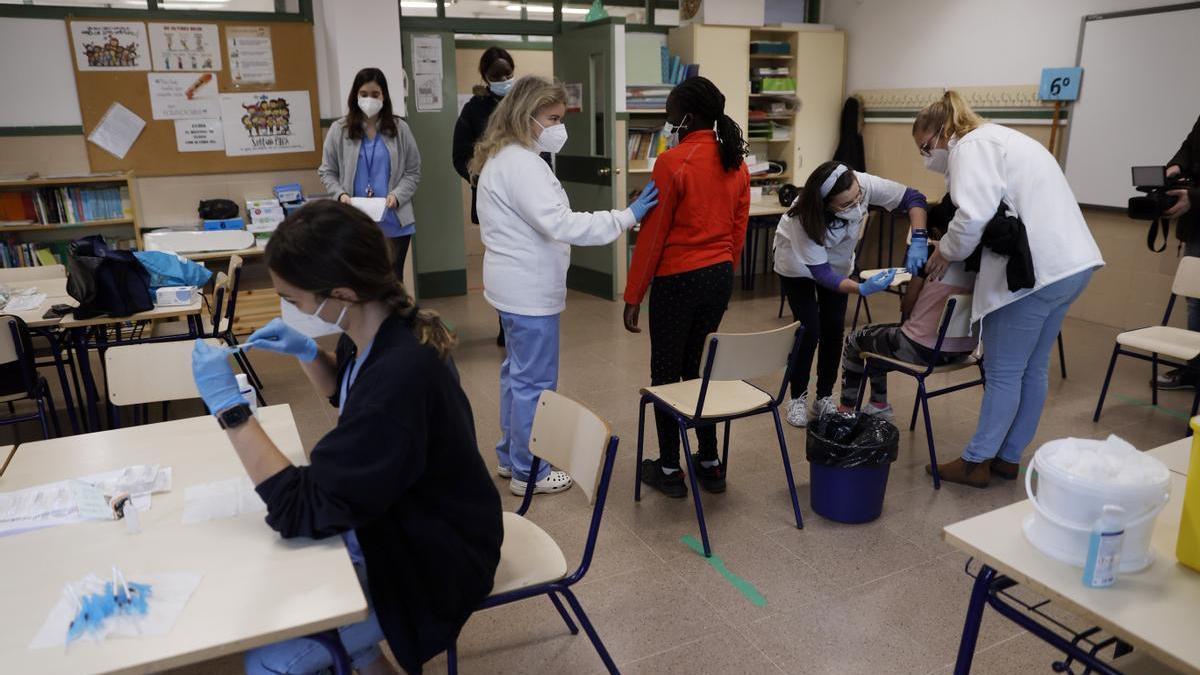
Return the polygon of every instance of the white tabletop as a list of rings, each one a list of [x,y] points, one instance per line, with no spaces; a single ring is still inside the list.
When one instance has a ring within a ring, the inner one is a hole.
[[[153,496],[152,509],[140,515],[141,534],[128,535],[122,522],[91,522],[52,528],[0,538],[4,574],[0,575],[0,592],[5,610],[0,615],[0,671],[15,673],[69,673],[152,672],[204,660],[358,621],[367,615],[366,601],[340,538],[283,540],[263,522],[263,512],[184,525],[181,520],[187,486],[242,476],[244,472],[232,446],[213,418],[204,417],[22,444],[0,480],[0,492],[145,462],[173,467],[173,490]],[[67,651],[57,648],[30,651],[27,646],[68,583],[93,572],[105,575],[113,564],[118,564],[131,581],[147,574],[192,571],[204,577],[169,634],[155,637],[75,643]],[[280,404],[258,410],[266,432],[294,463],[306,462],[290,407]]]
[[[15,446],[9,445],[7,446],[0,446],[0,471],[0,475],[3,475],[15,451]]]
[[[1105,589],[1094,589],[1083,586],[1081,568],[1058,562],[1041,553],[1026,540],[1021,527],[1022,519],[1034,510],[1027,500],[945,527],[943,535],[945,540],[1027,587],[1093,622],[1180,672],[1200,674],[1200,644],[1197,620],[1200,610],[1200,574],[1175,562],[1175,551],[1181,519],[1185,477],[1172,473],[1171,500],[1157,517],[1150,544],[1156,558],[1152,565],[1142,572],[1121,575],[1116,585]]]
[[[780,215],[787,212],[788,208],[780,205],[778,199],[773,195],[770,197],[765,197],[757,199],[751,199],[749,213],[749,217],[776,215]]]
[[[1192,447],[1192,438],[1188,437],[1147,451],[1151,455],[1163,461],[1171,471],[1184,476],[1188,476],[1188,471]]]
[[[65,317],[59,325],[64,329],[119,323],[161,319],[177,318],[200,314],[203,306],[203,297],[198,297],[195,301],[187,305],[175,306],[157,306],[150,310],[133,314],[128,316],[116,317],[105,315],[87,319],[77,319],[72,316]]]

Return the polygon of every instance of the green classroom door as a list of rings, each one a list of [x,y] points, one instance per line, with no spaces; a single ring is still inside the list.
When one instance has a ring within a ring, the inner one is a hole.
[[[567,24],[553,40],[554,75],[579,95],[579,111],[569,110],[566,120],[569,138],[555,162],[556,173],[569,198],[572,211],[596,211],[616,208],[616,178],[613,164],[616,96],[624,93],[615,91],[616,55],[623,42],[623,19],[576,25]],[[617,254],[618,244],[614,243],[606,246],[574,247],[567,282],[570,288],[613,300],[621,290],[616,288]]]

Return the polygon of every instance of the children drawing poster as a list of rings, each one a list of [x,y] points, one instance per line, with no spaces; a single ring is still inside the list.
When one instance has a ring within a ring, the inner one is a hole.
[[[216,118],[220,116],[220,109],[217,82],[213,73],[168,73],[152,72],[147,74],[153,118],[157,120],[204,118]]]
[[[177,23],[149,23],[149,37],[154,71],[218,71],[222,69],[221,51],[217,24]]]
[[[222,124],[225,142],[225,151],[228,156],[240,156],[314,151],[314,143],[312,113],[308,91],[265,91],[220,95]]]
[[[122,71],[151,69],[150,50],[148,46],[145,23],[138,22],[71,21],[71,29],[77,66],[80,71]]]

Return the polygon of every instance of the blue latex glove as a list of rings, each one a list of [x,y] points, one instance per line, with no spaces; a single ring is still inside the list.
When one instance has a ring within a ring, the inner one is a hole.
[[[873,276],[859,284],[859,295],[866,296],[888,288],[894,279],[896,272],[895,268],[890,268]]]
[[[304,362],[310,362],[315,359],[319,351],[317,344],[313,339],[301,333],[287,324],[280,318],[275,318],[262,328],[251,334],[246,346],[254,348],[293,356]]]
[[[194,345],[192,356],[192,365],[194,380],[204,402],[210,411],[215,414],[247,401],[240,394],[233,370],[229,363],[227,350],[209,344],[201,340],[197,340]]]
[[[630,206],[630,207],[639,223],[644,217],[658,202],[658,190],[654,181],[650,181],[643,190],[639,196]]]
[[[905,266],[907,270],[910,274],[917,275],[928,258],[928,238],[926,230],[915,230],[912,234],[911,241],[907,250]]]

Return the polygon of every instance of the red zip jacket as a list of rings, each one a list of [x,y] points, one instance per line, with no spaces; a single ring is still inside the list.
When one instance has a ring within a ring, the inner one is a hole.
[[[678,146],[661,155],[655,163],[652,176],[659,190],[659,203],[642,222],[627,279],[624,299],[627,304],[641,305],[653,277],[672,275],[739,260],[745,241],[750,199],[748,170],[744,164],[732,171],[725,171],[720,162],[718,145],[713,136],[705,131],[687,135]]]

